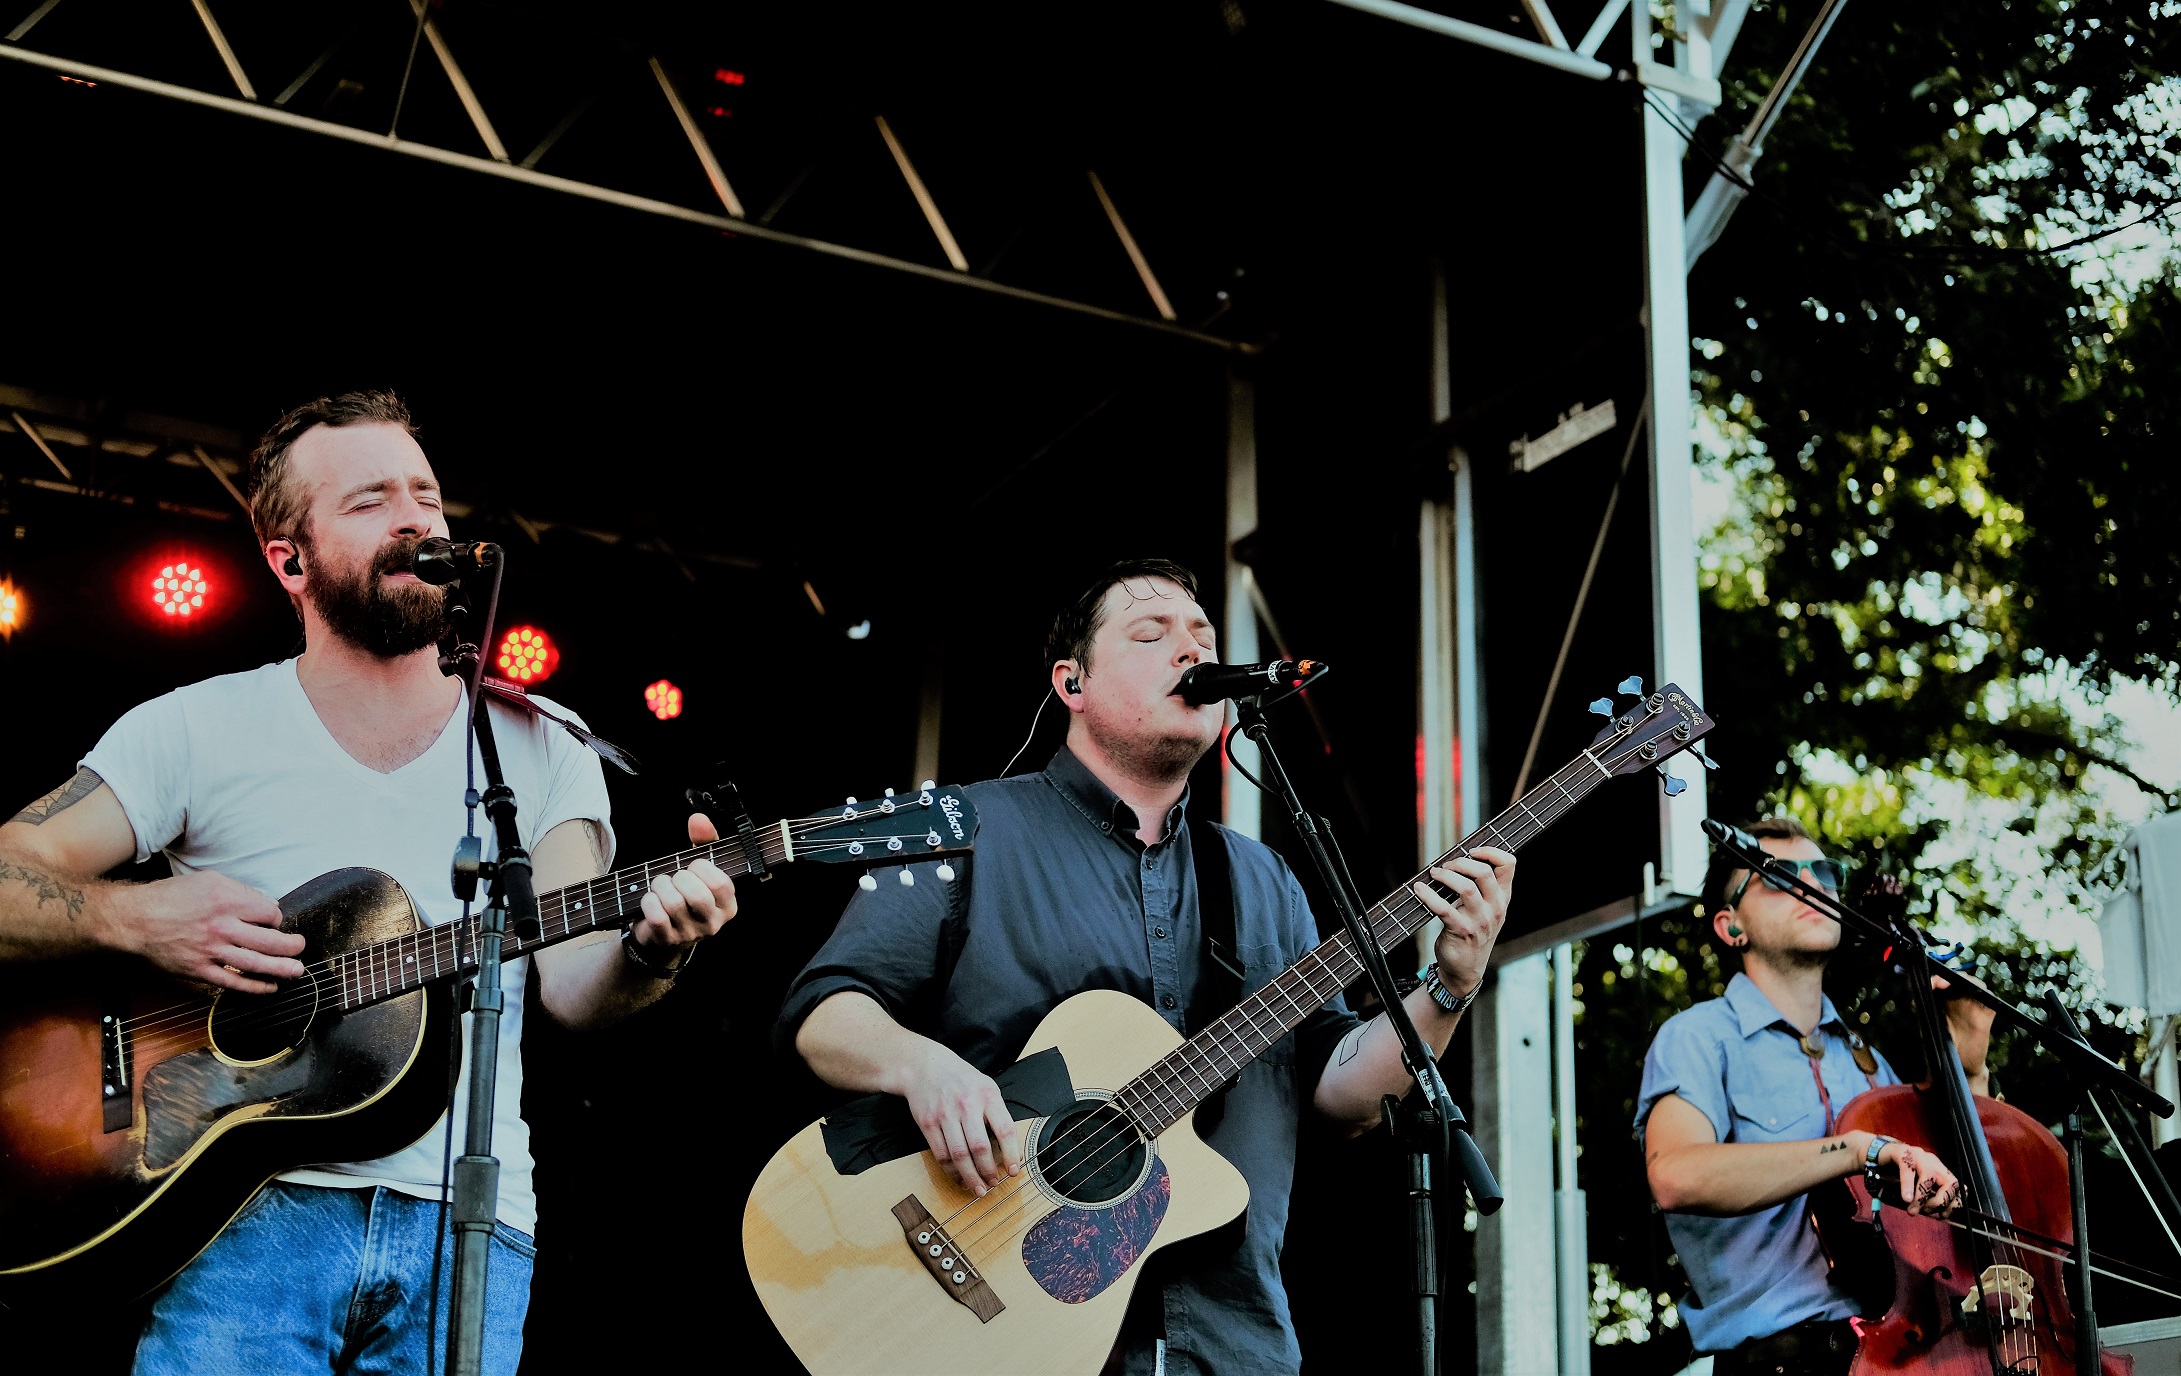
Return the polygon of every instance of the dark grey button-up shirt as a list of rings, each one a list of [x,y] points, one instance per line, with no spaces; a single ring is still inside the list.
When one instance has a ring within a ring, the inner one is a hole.
[[[1168,817],[1164,841],[1145,847],[1133,812],[1063,747],[1043,772],[969,786],[980,823],[975,848],[952,885],[936,880],[934,864],[916,865],[913,888],[882,875],[877,891],[857,893],[833,934],[794,981],[783,1009],[779,1032],[788,1043],[813,1007],[836,992],[858,990],[878,1000],[897,1021],[948,1046],[987,1075],[1010,1065],[1041,1018],[1064,999],[1090,989],[1115,989],[1142,999],[1181,1031],[1197,986],[1203,943],[1189,825],[1179,804]],[[1168,1372],[1271,1373],[1298,1371],[1301,1360],[1278,1267],[1294,1169],[1298,1119],[1334,1046],[1358,1020],[1336,999],[1241,1074],[1208,1141],[1243,1173],[1252,1192],[1243,1236],[1229,1251],[1187,1252],[1187,1263],[1164,1273],[1163,1318]],[[1263,986],[1317,945],[1318,933],[1301,888],[1278,855],[1256,842],[1228,831],[1238,946],[1249,993]],[[1127,1353],[1130,1373],[1150,1373],[1154,1355],[1148,1338]]]

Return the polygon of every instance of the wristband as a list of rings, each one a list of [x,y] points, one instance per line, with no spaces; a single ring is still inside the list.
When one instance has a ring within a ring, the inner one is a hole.
[[[1896,1140],[1880,1135],[1874,1135],[1867,1149],[1863,1169],[1866,1185],[1871,1198],[1871,1213],[1874,1224],[1879,1213],[1883,1178],[1879,1157],[1884,1148]]]
[[[1437,963],[1433,962],[1417,973],[1423,987],[1435,1004],[1447,1013],[1458,1015],[1466,1011],[1474,1002],[1481,991],[1482,980],[1465,995],[1456,996],[1443,984]]]
[[[645,955],[640,943],[635,940],[633,924],[622,929],[621,942],[623,953],[633,965],[651,978],[672,983],[687,968],[693,959],[696,944],[692,944],[678,965],[669,966],[656,963]]]

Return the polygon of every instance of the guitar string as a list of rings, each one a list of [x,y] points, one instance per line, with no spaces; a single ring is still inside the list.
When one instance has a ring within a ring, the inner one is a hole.
[[[466,931],[459,922],[435,924],[306,966],[305,980],[288,981],[273,995],[243,995],[266,1001],[221,1023],[224,1031],[255,1030],[281,1021],[306,1022],[314,1018],[319,1007],[328,1003],[343,1013],[400,996],[441,977],[450,960],[457,974],[475,962],[462,951],[477,940],[474,923]],[[123,1020],[122,1029],[132,1037],[151,1038],[205,1026],[214,1006],[210,998],[199,1004],[179,1004]],[[562,932],[548,941],[518,944],[517,956],[577,935],[584,918],[573,918],[565,901],[556,909],[540,911],[540,923],[559,922]],[[849,841],[824,841],[801,846],[803,854],[848,849]],[[424,968],[415,958],[428,952],[437,973],[412,983],[414,972]],[[581,888],[636,873],[633,869],[600,877]],[[453,949],[443,961],[439,948],[447,943]],[[780,855],[768,855],[767,864],[783,863]],[[642,868],[647,871],[668,861],[652,861]],[[351,1007],[351,976],[358,999]],[[542,898],[557,898],[567,890],[556,890]],[[620,908],[609,916],[618,917],[628,910]],[[607,929],[592,922],[590,931]],[[385,961],[383,975],[376,961]]]
[[[1000,1227],[1022,1216],[1026,1208],[1034,1206],[1038,1199],[1046,1197],[1042,1191],[1038,1191],[1032,1198],[1019,1202],[1003,1216],[997,1219],[990,1219],[990,1212],[971,1221],[964,1229],[964,1237],[969,1240],[957,1239],[958,1249],[966,1254],[973,1248],[982,1249],[982,1258],[972,1258],[973,1261],[989,1261],[1014,1237],[1032,1227],[1039,1221],[1065,1206],[1059,1203],[1040,1214],[1036,1214],[1000,1231]],[[1516,846],[1523,844],[1532,839],[1553,821],[1555,821],[1586,794],[1577,796],[1573,794],[1553,810],[1550,816],[1540,819],[1526,807],[1521,809],[1535,828],[1519,840],[1509,839],[1501,843]],[[1114,1152],[1110,1152],[1091,1168],[1090,1174],[1103,1168],[1124,1155],[1135,1150],[1139,1143],[1132,1142],[1124,1145]],[[1313,952],[1311,956],[1318,956],[1322,953],[1337,948],[1342,955],[1354,960],[1352,947],[1344,944],[1341,937],[1336,937]],[[1498,826],[1500,819],[1496,820],[1479,831],[1459,850],[1466,851],[1473,844],[1486,844],[1486,837]],[[1412,891],[1404,891],[1408,896],[1403,906],[1415,905],[1409,915],[1419,911],[1429,915],[1428,911],[1414,896]],[[1378,928],[1375,916],[1371,925],[1374,939],[1381,939],[1382,947],[1384,943]],[[1169,1119],[1168,1126],[1185,1116],[1188,1111],[1185,1107],[1182,1114]],[[971,1236],[971,1230],[977,1229],[980,1225],[984,1225],[981,1235]],[[1393,939],[1397,941],[1405,932],[1396,929]],[[1318,1006],[1330,1001],[1331,995],[1326,995]],[[1510,817],[1510,821],[1518,825],[1523,819]],[[1298,962],[1297,967],[1291,967],[1291,971],[1300,967],[1303,962]],[[1392,915],[1396,910],[1388,909],[1388,914]],[[1170,1053],[1168,1060],[1172,1060],[1175,1053]],[[1380,905],[1374,905],[1374,909],[1383,905],[1383,900]],[[1510,808],[1508,812],[1513,812],[1518,809]],[[1555,779],[1560,771],[1555,771]],[[1340,992],[1336,987],[1334,994]],[[1153,1133],[1152,1138],[1160,1134]],[[1508,814],[1502,813],[1503,819]]]
[[[677,865],[693,857],[716,859],[719,852],[732,843],[739,851],[739,838],[724,838],[676,855],[653,860],[623,871],[600,876],[541,895],[541,907],[545,900],[563,899],[563,908],[550,914],[540,912],[542,916],[560,917],[570,910],[565,905],[567,894],[579,887],[586,890],[585,902],[592,902],[587,892],[608,879],[618,881],[641,870],[646,875],[647,886],[655,870],[672,871],[666,868],[669,864]],[[341,953],[306,967],[306,976],[328,973],[344,961],[352,964],[374,952],[389,952],[402,942],[457,929],[458,923],[441,923],[431,925],[348,952]],[[171,1012],[185,1012],[192,1021],[203,1011],[203,1004],[172,1005],[125,1021],[124,1026],[133,1031],[154,1019]],[[803,834],[836,826],[850,819],[834,817],[797,819],[789,824]],[[784,863],[778,853],[774,827],[762,833],[761,852],[765,854],[768,864]],[[844,848],[849,842],[822,842],[823,848]],[[859,821],[883,814],[874,809],[853,819]],[[361,987],[377,982],[368,973]],[[904,832],[900,838],[906,841],[920,838]],[[862,838],[869,842],[880,842],[888,837]],[[806,850],[822,848],[806,846]]]
[[[361,975],[359,990],[406,978],[396,974],[422,950],[410,950],[400,964],[391,966],[384,980],[369,965],[376,952],[392,962],[402,943],[430,939],[437,947],[436,933],[457,931],[459,923],[438,923],[307,965],[304,980],[310,980],[314,991],[309,1003],[321,1003],[324,977],[339,973],[343,990],[336,1003],[346,1005],[349,975]],[[621,881],[641,870],[648,886],[656,871],[671,873],[692,858],[717,859],[719,853],[730,846],[740,852],[739,836],[715,841],[674,856],[665,857],[541,895],[541,919],[567,917],[567,894],[579,887],[587,890],[582,904],[596,903],[588,892],[605,880]],[[209,1002],[172,1004],[122,1021],[122,1030],[132,1035],[156,1036],[174,1026],[186,1026],[203,1020],[211,1007]],[[892,814],[873,807],[851,818],[839,815],[796,819],[789,823],[791,836],[804,836],[844,824]],[[868,848],[897,838],[906,844],[927,839],[932,830],[928,826],[923,834],[905,833],[808,844],[802,848],[806,854],[822,850],[847,851],[852,844],[861,844]],[[268,1012],[292,1018],[294,1007],[305,999],[282,1000],[279,993],[263,997],[279,1005],[240,1016],[227,1026],[242,1027],[249,1021],[261,1020]],[[768,865],[786,862],[778,847],[775,827],[761,833],[760,849]],[[561,899],[563,904],[556,912],[543,911],[544,900]],[[292,980],[281,993],[299,993],[303,980]],[[459,955],[463,943],[458,936],[455,942],[457,969],[466,968]],[[564,923],[564,935],[572,935],[573,923]],[[739,872],[749,872],[746,863]]]
[[[1230,1029],[1238,1038],[1238,1046],[1248,1048],[1250,1037],[1241,1030],[1241,1021],[1250,1023],[1250,1032],[1261,1036],[1263,1029],[1258,1027],[1249,1005],[1260,1002],[1269,1003],[1265,996],[1268,992],[1276,992],[1289,1003],[1298,1023],[1316,1009],[1325,1006],[1340,990],[1346,982],[1335,972],[1331,990],[1320,990],[1316,985],[1314,975],[1304,975],[1301,982],[1310,992],[1314,1001],[1308,1006],[1298,1005],[1285,986],[1290,983],[1289,976],[1301,974],[1306,963],[1315,960],[1323,972],[1335,956],[1356,961],[1352,946],[1344,932],[1320,946],[1253,996],[1222,1016],[1200,1034],[1142,1074],[1116,1094],[1115,1103],[1136,1089],[1140,1083],[1148,1090],[1154,1082],[1153,1072],[1162,1071],[1173,1076],[1183,1089],[1183,1094],[1177,1095],[1166,1089],[1156,1090],[1160,1098],[1172,1098],[1181,1112],[1168,1119],[1168,1126],[1188,1111],[1187,1101],[1190,1094],[1201,1100],[1207,1088],[1224,1082],[1233,1073],[1262,1054],[1263,1045],[1238,1059],[1228,1052],[1220,1052],[1229,1062],[1229,1071],[1224,1075],[1215,1071],[1210,1075],[1197,1074],[1202,1083],[1193,1090],[1189,1090],[1186,1083],[1172,1067],[1176,1062],[1187,1064],[1183,1054],[1200,1040],[1218,1041],[1221,1027],[1231,1025]],[[1577,794],[1568,789],[1561,776],[1587,758],[1596,766],[1596,757],[1586,751],[1541,782],[1533,796],[1541,795],[1548,782],[1559,791],[1560,798],[1554,802],[1550,815],[1542,817],[1527,803],[1517,803],[1472,836],[1469,841],[1434,864],[1468,853],[1473,846],[1485,844],[1503,822],[1518,829],[1526,819],[1533,829],[1518,840],[1510,841],[1494,839],[1500,844],[1520,845],[1532,839],[1588,793]],[[1411,931],[1421,923],[1410,923],[1409,919],[1417,917],[1427,918],[1432,915],[1414,894],[1412,888],[1406,887],[1400,891],[1401,901],[1398,907],[1389,906],[1389,900],[1383,900],[1369,908],[1371,930],[1375,939],[1379,940],[1382,948]],[[1105,1135],[1092,1129],[1092,1135],[1080,1139],[1059,1162],[1043,1163],[1048,1174]],[[968,1238],[971,1230],[987,1223],[1002,1203],[996,1202],[964,1226],[964,1238]],[[939,1225],[944,1228],[968,1208],[982,1200],[972,1198]],[[1380,929],[1380,916],[1391,918],[1394,924],[1393,936],[1388,939]],[[1069,1134],[1065,1131],[1044,1146],[1044,1150],[1056,1149]],[[1428,869],[1413,877],[1410,883],[1437,883],[1430,879]],[[1110,1153],[1091,1168],[1093,1173],[1117,1158]],[[1134,1151],[1134,1143],[1119,1147],[1120,1152]],[[1087,1114],[1076,1121],[1087,1122],[1096,1114]],[[1002,1186],[987,1194],[998,1193],[1006,1186],[1004,1181]],[[1625,761],[1625,756],[1613,762],[1617,765]],[[1601,769],[1600,779],[1606,777],[1608,772]],[[1281,1027],[1282,1036],[1291,1028]],[[1008,1190],[1009,1197],[1021,1192]],[[1032,1152],[1031,1158],[1038,1158],[1039,1152]],[[1009,1215],[1020,1212],[1019,1205]],[[1632,753],[1640,753],[1640,745]],[[987,1227],[987,1240],[991,1236]]]
[[[1511,828],[1519,828],[1526,820],[1532,829],[1518,840],[1512,837],[1494,838],[1496,843],[1511,846],[1525,844],[1585,797],[1590,790],[1577,794],[1570,791],[1559,776],[1586,760],[1601,769],[1600,779],[1609,776],[1613,768],[1625,763],[1631,757],[1640,753],[1645,742],[1639,742],[1619,757],[1610,757],[1611,767],[1599,761],[1591,751],[1585,751],[1555,772],[1532,791],[1532,796],[1542,792],[1548,782],[1558,790],[1560,797],[1544,799],[1544,806],[1536,808],[1519,800],[1454,851],[1443,857],[1435,865],[1460,855],[1466,855],[1473,846],[1494,843],[1487,840],[1504,822]],[[1026,1190],[1019,1185],[1010,1191],[1004,1182],[984,1197],[969,1200],[939,1225],[945,1227],[973,1205],[997,1195],[1006,1197],[990,1204],[985,1211],[964,1225],[961,1236],[954,1238],[958,1250],[966,1253],[976,1247],[986,1247],[984,1259],[989,1260],[998,1250],[986,1244],[1003,1244],[1016,1233],[1034,1225],[1034,1219],[1000,1233],[994,1232],[999,1226],[1017,1217],[1046,1195],[1042,1190]],[[1335,955],[1356,961],[1352,945],[1344,932],[1322,944],[1253,996],[1211,1024],[1199,1037],[1217,1040],[1213,1035],[1239,1011],[1254,1025],[1254,1017],[1248,1014],[1249,1003],[1262,1001],[1265,993],[1273,990],[1314,960],[1324,969]],[[1388,900],[1382,900],[1367,910],[1371,934],[1384,948],[1388,943],[1380,928],[1380,915],[1392,917],[1396,923],[1391,939],[1396,942],[1414,928],[1403,925],[1409,917],[1421,914],[1428,918],[1431,912],[1414,894],[1413,887],[1405,886],[1402,892],[1403,900],[1399,908],[1388,906]],[[1049,1175],[1070,1158],[1089,1149],[1102,1139],[1110,1140],[1111,1133],[1089,1129],[1058,1162],[1044,1163],[1042,1151],[1058,1147],[1075,1125],[1071,1124],[1063,1133],[1026,1156],[1025,1162],[1038,1161]],[[1194,1037],[1118,1091],[1112,1103],[1120,1104],[1124,1113],[1128,1111],[1122,1099],[1140,1084],[1148,1085],[1157,1070],[1172,1073],[1171,1066],[1187,1063],[1183,1053],[1189,1051],[1199,1039]],[[1084,1174],[1093,1174],[1141,1146],[1151,1145],[1144,1137],[1141,1125],[1136,1125],[1139,1140],[1125,1142],[1095,1162]],[[1302,981],[1318,999],[1311,1007],[1301,1009],[1298,1023],[1316,1009],[1325,1006],[1339,993],[1343,983],[1336,974],[1333,991],[1320,995],[1307,975]],[[1191,1111],[1187,1096],[1193,1092],[1199,1102],[1205,1094],[1202,1086],[1178,1097],[1165,1090],[1158,1091],[1160,1098],[1174,1098],[1181,1112],[1167,1120],[1167,1128]],[[1412,879],[1409,885],[1437,882],[1430,880],[1428,869]],[[1080,1116],[1076,1123],[1087,1123],[1101,1116],[1094,1111]],[[994,1214],[1009,1200],[1015,1200],[1015,1206],[995,1219]],[[1213,1085],[1224,1083],[1227,1076],[1213,1075],[1206,1083]],[[1279,989],[1280,995],[1294,1007],[1294,1001],[1285,989]],[[1264,1048],[1260,1048],[1247,1059],[1253,1062]],[[1632,739],[1634,726],[1621,738]],[[1149,1133],[1148,1138],[1156,1138],[1160,1132]],[[1026,1174],[1022,1179],[1027,1183],[1032,1178]],[[1249,1040],[1245,1037],[1240,1044],[1246,1046]],[[1293,1029],[1282,1028],[1282,1034]],[[981,1237],[975,1231],[981,1228]]]

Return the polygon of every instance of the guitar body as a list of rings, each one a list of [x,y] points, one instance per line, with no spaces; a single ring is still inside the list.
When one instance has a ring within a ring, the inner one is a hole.
[[[842,1176],[827,1152],[821,1123],[806,1128],[775,1155],[755,1183],[744,1217],[744,1251],[756,1292],[790,1347],[813,1373],[1098,1373],[1114,1344],[1145,1259],[1159,1249],[1217,1228],[1242,1214],[1249,1188],[1238,1170],[1196,1136],[1186,1115],[1146,1147],[1096,1149],[1113,1167],[1104,1183],[1069,1178],[1069,1143],[1097,1140],[1050,1117],[1023,1124],[1032,1144],[1050,1141],[1037,1166],[976,1201],[926,1151]],[[1038,1025],[1022,1054],[1060,1049],[1081,1105],[1099,1102],[1181,1045],[1181,1036],[1147,1005],[1118,991],[1090,991],[1065,1000]],[[960,1243],[973,1267],[940,1268],[916,1249],[911,1235],[928,1230],[895,1212],[913,1197],[939,1226],[938,1237]],[[959,1271],[988,1290],[965,1302]]]
[[[447,985],[422,989],[342,1015],[305,1006],[303,1017],[268,1017],[273,996],[207,993],[124,958],[106,957],[9,968],[0,974],[0,1306],[107,1304],[152,1290],[188,1264],[274,1174],[311,1162],[368,1160],[400,1150],[426,1133],[444,1108],[453,1005]],[[350,868],[318,877],[282,898],[283,928],[306,937],[305,965],[418,929],[419,915],[400,884],[376,870]]]

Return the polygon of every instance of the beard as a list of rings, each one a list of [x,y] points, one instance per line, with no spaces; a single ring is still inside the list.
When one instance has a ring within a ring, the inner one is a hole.
[[[381,659],[398,658],[437,644],[448,631],[447,596],[443,588],[420,583],[386,584],[384,574],[409,568],[420,539],[402,539],[383,546],[362,570],[334,571],[315,561],[303,592],[334,635]]]
[[[1084,716],[1084,727],[1101,750],[1118,765],[1139,780],[1169,782],[1187,777],[1196,764],[1218,742],[1216,733],[1208,740],[1183,734],[1147,736],[1114,725],[1094,711]]]

